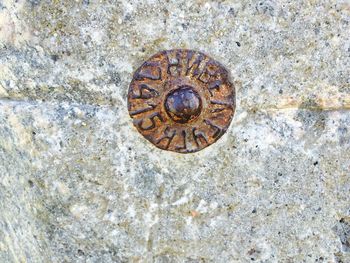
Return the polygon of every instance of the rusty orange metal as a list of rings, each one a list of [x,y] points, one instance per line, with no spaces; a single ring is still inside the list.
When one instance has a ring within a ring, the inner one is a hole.
[[[140,133],[157,147],[166,150],[182,153],[191,153],[196,152],[216,142],[227,130],[232,120],[235,110],[235,90],[233,85],[230,81],[228,71],[218,62],[201,52],[191,50],[176,49],[159,52],[143,63],[135,72],[129,88],[128,97],[128,110],[135,126]]]

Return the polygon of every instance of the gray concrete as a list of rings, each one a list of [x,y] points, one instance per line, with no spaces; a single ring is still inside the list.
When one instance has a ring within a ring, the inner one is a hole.
[[[304,262],[350,262],[350,38],[350,2],[345,0],[185,1],[88,1],[2,0],[0,4],[0,262]],[[230,72],[237,90],[237,111],[228,132],[215,144],[195,154],[182,155],[157,149],[142,137],[133,126],[127,112],[126,95],[133,71],[146,59],[157,51],[172,48],[188,48],[202,51],[223,63]]]

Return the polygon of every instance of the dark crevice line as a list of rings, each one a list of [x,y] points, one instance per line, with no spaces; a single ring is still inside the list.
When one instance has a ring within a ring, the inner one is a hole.
[[[116,108],[114,109],[120,108],[120,105],[119,105],[113,104],[115,105],[104,103],[106,104],[98,104],[83,102],[77,102],[79,101],[74,102],[70,101],[50,100],[43,101],[39,100],[31,99],[26,99],[20,98],[20,99],[4,97],[0,97],[0,105],[8,103],[17,104],[41,105],[49,105],[53,106],[64,103],[69,104],[73,106],[84,106],[95,107],[112,108],[110,109]],[[126,107],[127,107],[126,103],[122,105]]]
[[[124,104],[120,105],[107,103],[102,104],[98,104],[83,102],[78,102],[54,100],[48,100],[44,101],[32,99],[18,98],[4,97],[0,97],[0,104],[11,103],[15,103],[22,104],[20,103],[36,105],[41,104],[54,105],[64,103],[70,104],[74,106],[85,106],[96,107],[113,108],[117,109],[123,106],[127,107],[126,102],[126,98]],[[257,112],[271,111],[298,110],[304,110],[316,112],[323,112],[342,111],[346,111],[350,110],[350,105],[346,105],[342,107],[330,107],[326,108],[314,107],[282,107],[280,108],[276,107],[256,108],[258,107],[244,108],[239,108],[243,111],[253,114]]]

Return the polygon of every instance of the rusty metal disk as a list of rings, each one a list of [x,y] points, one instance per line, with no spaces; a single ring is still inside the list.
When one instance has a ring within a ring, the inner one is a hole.
[[[219,63],[201,52],[190,50],[175,49],[159,52],[143,63],[135,72],[129,88],[128,97],[128,110],[138,131],[147,139],[159,148],[180,153],[190,153],[198,151],[216,142],[226,131],[233,117],[235,109],[235,90],[229,79],[227,70]]]

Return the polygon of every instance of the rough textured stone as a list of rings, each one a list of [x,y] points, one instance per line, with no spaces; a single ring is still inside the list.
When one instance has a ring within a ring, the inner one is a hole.
[[[3,0],[0,4],[0,262],[316,262],[350,262],[350,113],[350,3],[345,0],[316,0],[170,1],[88,1]],[[224,64],[229,69],[237,89],[237,111],[229,130],[217,143],[195,154],[182,155],[157,149],[142,137],[133,126],[127,112],[126,95],[133,71],[146,59],[157,51],[172,48],[189,48],[203,51]]]

